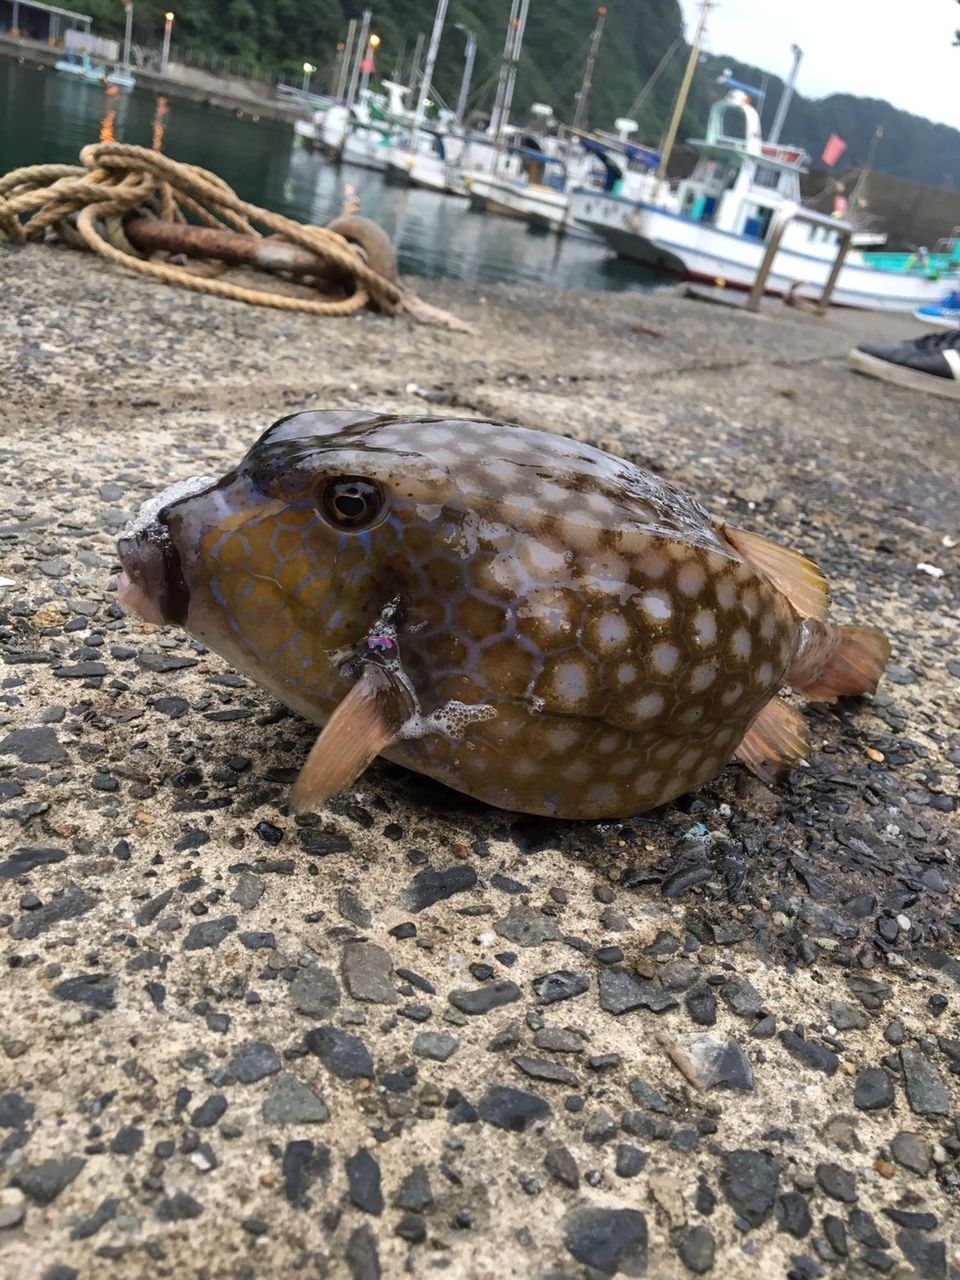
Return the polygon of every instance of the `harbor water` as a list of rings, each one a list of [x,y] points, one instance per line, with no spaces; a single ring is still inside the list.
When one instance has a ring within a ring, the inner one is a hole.
[[[395,244],[402,274],[483,284],[499,282],[581,290],[648,291],[662,281],[641,267],[613,258],[601,244],[572,236],[561,238],[531,230],[522,222],[472,212],[466,199],[387,184],[382,175],[350,166],[337,166],[297,144],[293,127],[136,90],[129,94],[72,79],[49,69],[0,57],[0,173],[24,165],[53,162],[75,163],[83,145],[103,139],[156,147],[175,159],[208,168],[223,177],[244,199],[297,219],[323,225],[337,215],[351,189],[359,202],[359,211],[382,225]]]

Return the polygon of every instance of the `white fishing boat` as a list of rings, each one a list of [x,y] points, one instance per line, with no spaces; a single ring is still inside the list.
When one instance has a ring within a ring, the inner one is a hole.
[[[514,163],[501,164],[495,172],[472,172],[469,177],[471,201],[477,206],[503,214],[523,218],[533,226],[559,234],[572,233],[594,238],[587,228],[574,222],[571,217],[572,197],[575,190],[585,189],[629,195],[641,189],[644,180],[659,161],[659,152],[632,144],[623,136],[584,134],[578,137],[571,134],[559,142],[548,140],[542,150],[531,149],[532,138],[511,147],[508,154]],[[632,125],[633,121],[619,120],[617,126]]]
[[[395,180],[447,194],[466,195],[466,190],[460,177],[460,163],[465,147],[464,137],[450,129],[424,127],[394,143],[390,149],[387,162],[388,172]]]
[[[395,140],[388,157],[388,171],[395,180],[441,192],[463,194],[456,167],[463,150],[463,135],[454,131],[455,114],[449,111],[441,112],[438,127],[428,125],[426,115],[432,89],[433,76],[449,0],[438,0],[423,73],[414,90],[415,100],[409,132],[399,135]],[[472,63],[472,53],[467,61],[460,96],[460,110],[465,100]]]
[[[310,143],[334,158],[345,163],[382,172],[387,169],[387,159],[396,127],[388,111],[385,98],[365,89],[351,107],[344,103],[336,103],[315,115]],[[301,137],[308,133],[304,126]]]
[[[506,148],[497,165],[491,170],[474,169],[468,172],[464,179],[468,189],[472,206],[481,210],[524,220],[538,228],[562,234],[567,228],[570,187],[573,181],[584,182],[590,180],[584,162],[579,156],[559,146],[560,154],[551,154],[546,148],[551,142],[544,143],[534,136],[529,136]]]
[[[314,114],[312,133],[306,122],[295,128],[297,136],[322,150],[337,161],[382,172],[386,170],[389,151],[399,121],[397,115],[406,115],[402,100],[407,88],[390,81],[381,81],[387,96],[369,89],[368,82],[373,65],[372,52],[380,40],[369,33],[372,10],[368,8],[363,11],[354,51],[353,42],[356,20],[351,21],[337,85],[337,98],[325,109]],[[350,70],[345,96],[341,97],[348,66]]]
[[[627,137],[636,127],[634,120],[617,120],[617,127],[624,130],[617,139],[608,134],[602,141],[584,131],[594,68],[608,9],[601,7],[598,11],[575,104],[572,126],[556,129],[552,108],[539,102],[531,106],[532,131],[504,146],[491,164],[468,169],[463,176],[473,205],[484,210],[523,219],[536,228],[562,234],[570,231],[589,236],[585,229],[570,223],[570,194],[577,185],[607,189],[622,186],[625,172],[636,165],[644,151],[638,148],[627,151]],[[495,139],[507,133],[506,120],[526,14],[525,6],[518,5],[515,37],[509,31],[503,59],[507,74],[501,106],[495,105],[490,129]],[[610,156],[619,151],[619,164]]]
[[[118,63],[105,79],[105,83],[123,92],[131,92],[136,86],[136,80],[131,71],[129,65]]]
[[[131,70],[131,56],[133,9],[132,0],[125,0],[126,19],[123,58],[121,62],[117,63],[106,77],[106,84],[122,92],[131,92],[136,86],[136,80]]]
[[[807,157],[801,148],[763,142],[758,114],[744,91],[736,87],[711,109],[705,139],[690,141],[699,158],[691,177],[674,185],[651,173],[625,195],[580,187],[572,193],[570,217],[603,239],[620,256],[706,283],[750,289],[766,252],[768,235],[776,217],[801,207],[800,180]],[[832,296],[836,304],[905,312],[938,298],[944,287],[922,270],[886,271],[871,265],[854,238]],[[797,221],[788,224],[766,285],[768,293],[818,298],[830,274],[838,249],[838,233],[831,228],[813,227]]]

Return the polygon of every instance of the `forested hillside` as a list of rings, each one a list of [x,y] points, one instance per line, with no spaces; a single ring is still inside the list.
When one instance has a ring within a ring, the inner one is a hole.
[[[332,73],[337,41],[343,39],[349,18],[360,14],[363,0],[184,0],[176,14],[172,51],[237,59],[263,74],[298,81],[304,59],[318,65],[314,87],[326,87]],[[783,139],[803,144],[816,160],[830,132],[837,132],[849,143],[842,166],[862,164],[877,124],[885,131],[876,159],[876,168],[914,181],[960,189],[960,131],[897,110],[888,103],[839,94],[815,101],[796,95]],[[608,19],[595,73],[590,115],[592,124],[610,128],[615,117],[626,114],[683,27],[678,0],[607,0]],[[532,0],[515,99],[519,112],[535,100],[549,103],[560,118],[570,118],[596,13],[594,0]],[[454,26],[459,21],[476,33],[479,47],[470,104],[489,110],[509,9],[509,0],[451,0],[435,78],[436,93],[446,102],[455,102],[463,63],[464,35]],[[435,0],[369,0],[373,13],[372,29],[381,37],[377,73],[387,76],[408,66],[418,32],[430,32]],[[760,85],[764,71],[738,62],[734,51],[704,59],[699,67],[680,137],[701,133],[709,103],[716,98],[716,74],[729,66],[739,77]],[[641,138],[656,143],[669,114],[687,51],[681,46],[637,113]],[[135,0],[135,40],[146,46],[159,44],[167,0]],[[85,0],[84,10],[93,14],[97,31],[121,34],[123,13],[119,0]],[[782,71],[789,65],[792,38],[784,7],[770,9],[783,24],[784,59]],[[782,82],[770,75],[764,121],[771,121]]]

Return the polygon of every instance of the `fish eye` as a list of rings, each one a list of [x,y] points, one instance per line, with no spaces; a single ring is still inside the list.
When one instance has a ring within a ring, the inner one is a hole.
[[[318,499],[319,509],[328,522],[339,529],[357,531],[368,529],[378,520],[385,506],[385,499],[383,491],[379,484],[366,478],[353,476],[340,476],[326,480],[319,490]]]

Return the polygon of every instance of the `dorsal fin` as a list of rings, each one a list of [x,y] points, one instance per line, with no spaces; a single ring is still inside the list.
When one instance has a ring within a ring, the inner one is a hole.
[[[407,709],[390,675],[380,666],[367,664],[360,678],[338,705],[317,739],[293,786],[290,801],[294,813],[301,814],[314,811],[333,795],[354,781],[395,737],[407,715]]]
[[[803,760],[807,749],[807,734],[805,724],[799,713],[775,696],[762,709],[752,722],[735,753],[742,763],[764,782],[771,782]]]
[[[780,545],[764,537],[722,523],[719,527],[720,534],[740,555],[768,578],[774,587],[786,597],[799,615],[825,621],[830,597],[826,580],[818,566],[798,552]]]

